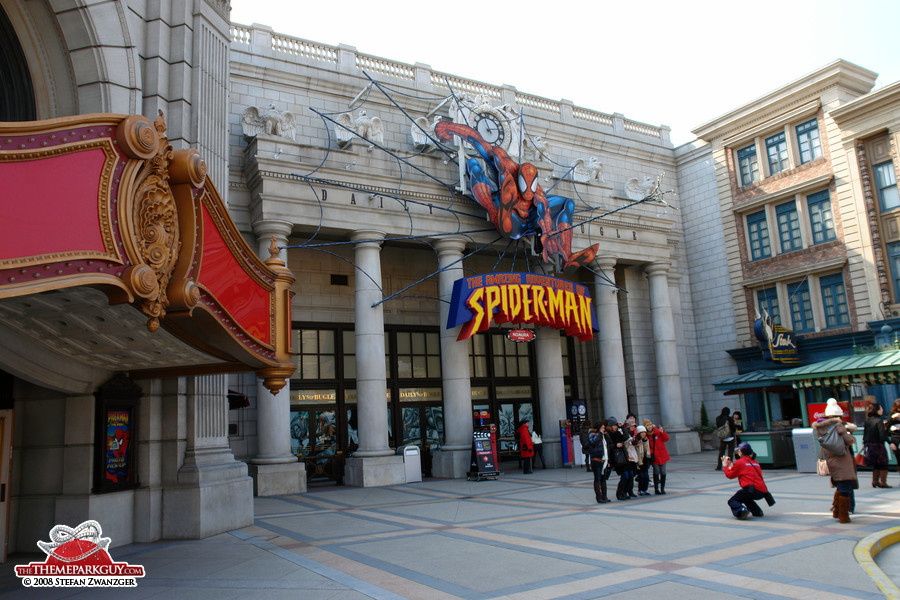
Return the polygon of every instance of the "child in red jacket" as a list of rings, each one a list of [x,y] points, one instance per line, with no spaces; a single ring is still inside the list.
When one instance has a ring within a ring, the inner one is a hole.
[[[724,474],[730,479],[737,478],[741,489],[728,500],[728,504],[736,518],[744,520],[751,514],[756,517],[763,517],[763,512],[755,501],[765,498],[768,491],[763,479],[759,463],[753,460],[753,452],[751,446],[744,441],[737,448],[738,459],[733,462],[729,456],[723,456],[722,461]]]

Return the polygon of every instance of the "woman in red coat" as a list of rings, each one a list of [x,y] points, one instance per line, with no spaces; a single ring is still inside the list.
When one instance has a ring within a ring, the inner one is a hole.
[[[657,427],[648,419],[644,419],[643,424],[647,431],[652,456],[653,478],[654,486],[656,495],[666,494],[665,488],[666,480],[666,463],[671,459],[664,443],[669,440],[669,436],[662,427]]]
[[[529,428],[529,418],[523,418],[516,431],[523,467],[523,474],[528,474],[532,473],[532,463],[534,455],[534,448],[531,435]]]

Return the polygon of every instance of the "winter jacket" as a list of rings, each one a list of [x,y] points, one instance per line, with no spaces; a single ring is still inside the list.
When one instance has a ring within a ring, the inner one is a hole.
[[[887,422],[888,433],[890,442],[900,447],[900,412],[898,412],[890,415]]]
[[[863,443],[868,443],[877,444],[887,442],[888,440],[887,430],[884,423],[880,417],[876,415],[867,418],[864,426]]]
[[[523,423],[517,430],[518,442],[519,440],[520,456],[524,458],[534,457],[534,449],[532,440],[528,425],[528,423]]]
[[[764,493],[768,491],[763,479],[759,463],[747,456],[742,456],[729,467],[724,467],[722,472],[730,479],[737,478],[741,489],[752,485],[758,491]]]
[[[653,459],[652,464],[659,465],[665,464],[671,459],[664,442],[669,441],[669,436],[661,427],[655,427],[653,433],[649,436],[650,440],[650,449]]]
[[[844,439],[847,449],[844,455],[840,456],[835,455],[823,448],[822,450],[830,472],[832,481],[857,481],[856,466],[854,459],[854,454],[851,448],[855,442],[852,434],[857,428],[853,423],[845,423],[838,417],[827,417],[813,424],[816,436],[822,435],[832,426],[837,427],[838,434]]]
[[[632,438],[632,444],[635,450],[635,457],[634,461],[639,467],[644,466],[645,462],[648,467],[650,463],[649,460],[651,457],[650,444],[649,439],[641,439],[639,435]]]

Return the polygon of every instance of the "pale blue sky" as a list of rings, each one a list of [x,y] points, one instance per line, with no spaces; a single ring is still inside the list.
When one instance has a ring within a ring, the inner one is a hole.
[[[875,88],[900,80],[900,0],[759,0],[740,3],[720,0],[673,1],[513,2],[508,1],[427,3],[408,0],[381,2],[352,0],[287,3],[282,0],[232,0],[232,21],[248,25],[255,22],[271,26],[277,32],[331,45],[350,44],[361,52],[411,64],[417,62],[428,63],[436,70],[497,85],[511,84],[520,91],[557,100],[564,98],[584,107],[658,125],[670,125],[675,145],[694,139],[689,130],[841,57],[880,74]]]

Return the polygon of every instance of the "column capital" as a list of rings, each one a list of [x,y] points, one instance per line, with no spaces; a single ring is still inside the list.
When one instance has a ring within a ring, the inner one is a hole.
[[[667,275],[671,267],[671,263],[667,261],[660,261],[647,264],[644,268],[645,272],[649,275]]]
[[[594,263],[599,270],[611,269],[615,267],[618,261],[617,257],[611,256],[598,256],[594,258]]]
[[[253,222],[252,227],[254,232],[259,239],[275,236],[278,238],[287,239],[293,231],[293,223],[275,219],[262,219]]]
[[[460,238],[442,237],[434,240],[434,246],[439,254],[452,253],[461,254],[465,250],[466,244],[466,240]]]
[[[350,233],[350,240],[357,243],[357,247],[371,246],[380,248],[386,234],[384,232],[373,230],[358,230]]]

